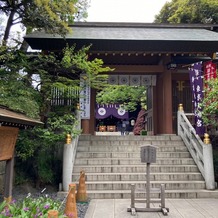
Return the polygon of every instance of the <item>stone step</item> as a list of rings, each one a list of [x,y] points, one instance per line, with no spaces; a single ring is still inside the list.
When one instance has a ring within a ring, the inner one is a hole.
[[[218,190],[212,191],[203,189],[195,190],[191,190],[185,189],[183,190],[166,190],[165,193],[165,197],[169,199],[176,199],[181,198],[179,199],[184,199],[189,198],[187,199],[204,198],[217,198],[218,194]],[[131,199],[131,191],[129,190],[87,190],[87,192],[88,198],[95,199]],[[146,199],[146,193],[144,192],[136,192],[135,197],[137,199]],[[150,195],[151,199],[155,199],[160,198],[160,194],[158,193],[151,193]],[[59,191],[58,196],[62,197],[61,196],[65,197],[67,194],[67,192],[60,192]]]
[[[145,165],[145,163],[141,163],[141,159],[139,158],[107,158],[109,159],[101,158],[77,158],[75,162],[76,165],[130,165],[141,164]],[[156,164],[165,165],[170,165],[168,164],[177,165],[191,165],[195,164],[194,160],[191,158],[157,158],[156,163]]]
[[[126,145],[131,146],[137,146],[152,145],[161,147],[164,146],[184,146],[184,145],[183,141],[179,140],[175,141],[146,141],[124,140],[119,141],[117,140],[109,141],[105,141],[101,140],[103,141],[79,141],[78,147],[79,146],[122,146]]]
[[[82,158],[80,157],[87,158],[140,158],[140,153],[138,152],[80,152],[78,151],[76,156],[78,157],[76,158]],[[190,153],[188,151],[185,151],[181,152],[158,152],[157,154],[157,158],[165,157],[168,158],[187,158],[191,157]]]
[[[99,173],[86,173],[86,181],[146,181],[146,173]],[[190,172],[184,173],[177,173],[173,172],[175,173],[151,173],[150,176],[150,180],[153,181],[179,181],[192,180],[190,181],[196,180],[203,181],[203,177],[202,177],[201,173],[197,172],[189,173]],[[80,173],[74,173],[72,176],[72,181],[77,181],[79,177]]]
[[[123,136],[118,135],[110,136],[102,136],[82,135],[79,139],[79,143],[77,149],[76,159],[74,163],[74,167],[72,175],[72,181],[74,181],[78,184],[79,175],[81,170],[84,170],[86,174],[86,186],[89,199],[90,198],[131,198],[130,194],[131,184],[136,184],[136,198],[146,198],[145,187],[146,189],[146,164],[141,162],[140,154],[141,146],[148,145],[152,145],[157,146],[157,158],[156,163],[152,163],[150,167],[150,175],[151,187],[159,190],[161,184],[165,184],[166,192],[166,198],[191,198],[215,196],[212,192],[205,190],[205,182],[203,178],[186,147],[180,137],[175,135],[149,136],[135,136],[131,135]],[[151,193],[151,197],[156,198],[160,198],[160,193]]]
[[[79,146],[77,149],[78,152],[114,152],[125,152],[123,151],[130,152],[138,152],[140,155],[140,150],[141,148],[137,146],[130,146],[126,145],[120,146],[105,146],[101,145],[103,146]],[[158,147],[157,149],[157,153],[162,152],[181,152],[188,151],[188,149],[184,146],[164,146],[162,147]]]
[[[131,184],[135,184],[137,190],[144,191],[146,190],[146,182],[144,181],[86,181],[86,189],[89,190],[131,190]],[[205,187],[205,182],[203,181],[167,181],[165,184],[165,189],[168,190],[191,189],[204,189]],[[159,188],[162,183],[163,185],[163,182],[161,181],[151,181],[150,186],[152,188]]]
[[[89,166],[85,165],[74,165],[74,169],[73,171],[74,173],[78,173],[82,170],[83,170],[87,173],[139,173],[146,172],[146,166],[141,164],[139,165],[131,165],[133,166],[125,165],[101,165],[103,166],[97,165],[93,165]],[[196,165],[174,165],[176,166],[170,165],[164,165],[152,164],[150,168],[151,172],[155,173],[158,172],[170,172],[168,173],[175,172],[199,172],[199,171]]]
[[[174,141],[181,140],[181,137],[176,135],[165,135],[147,136],[136,136],[132,135],[122,136],[121,135],[113,136],[108,135],[103,136],[85,135],[84,134],[79,136],[79,140],[80,142],[83,141],[119,141],[157,141]]]

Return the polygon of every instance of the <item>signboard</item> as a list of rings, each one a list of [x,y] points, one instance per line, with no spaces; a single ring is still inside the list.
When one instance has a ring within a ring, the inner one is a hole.
[[[81,93],[80,98],[80,105],[81,115],[81,119],[90,119],[90,94],[91,90],[90,87],[89,82],[86,75],[82,74],[84,75],[81,75],[80,80]]]
[[[0,161],[8,160],[11,159],[14,153],[14,150],[18,134],[19,128],[10,127],[6,127],[2,126],[4,127],[0,127]]]
[[[142,146],[141,149],[141,162],[144,163],[155,163],[156,161],[156,151],[157,147],[156,146],[148,145],[144,145],[146,146]]]

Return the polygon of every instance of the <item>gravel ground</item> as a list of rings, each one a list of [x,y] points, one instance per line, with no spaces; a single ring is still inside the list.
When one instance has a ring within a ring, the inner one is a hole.
[[[60,199],[57,195],[57,190],[56,190],[52,187],[48,187],[37,190],[37,189],[32,187],[28,184],[26,185],[18,186],[14,188],[12,192],[13,194],[13,199],[20,200],[21,200],[27,197],[29,193],[32,195],[29,195],[33,198],[41,197],[42,196],[46,197],[46,196],[53,199],[58,200],[62,202],[62,207],[65,208],[66,198],[67,197]],[[87,203],[77,203],[77,208],[78,218],[84,218],[89,205],[89,199]],[[4,197],[0,195],[0,200],[4,199],[2,198]]]

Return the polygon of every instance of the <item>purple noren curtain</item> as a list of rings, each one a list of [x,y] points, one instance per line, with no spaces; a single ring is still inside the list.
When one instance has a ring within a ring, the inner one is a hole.
[[[105,105],[107,104],[101,105],[97,104],[96,107],[96,119],[104,119],[112,115],[113,116],[120,119],[128,119],[129,115],[128,112],[121,108],[119,104],[109,104]]]

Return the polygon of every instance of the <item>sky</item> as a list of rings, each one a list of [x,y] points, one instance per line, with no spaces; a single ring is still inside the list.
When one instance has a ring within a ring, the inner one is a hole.
[[[155,15],[159,13],[160,10],[167,1],[167,0],[91,0],[90,7],[88,10],[88,17],[85,21],[94,22],[129,22],[150,23],[154,21],[154,19]]]

